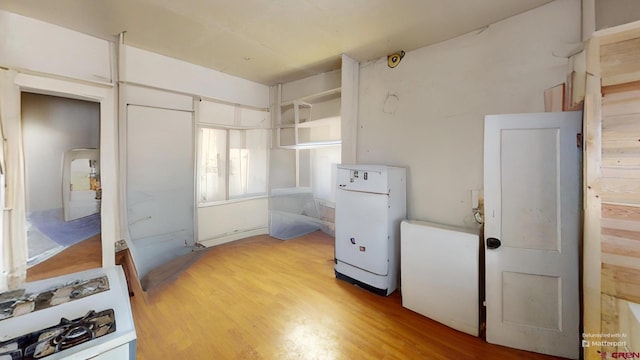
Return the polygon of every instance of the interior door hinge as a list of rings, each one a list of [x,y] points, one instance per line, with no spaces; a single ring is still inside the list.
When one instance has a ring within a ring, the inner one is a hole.
[[[576,144],[578,148],[582,148],[582,142],[583,144],[582,137],[582,133],[577,133],[576,136]]]

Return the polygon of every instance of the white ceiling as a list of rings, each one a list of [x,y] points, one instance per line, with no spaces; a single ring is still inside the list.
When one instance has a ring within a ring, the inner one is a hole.
[[[38,19],[95,36],[112,40],[121,32],[125,31],[124,40],[126,44],[200,65],[260,83],[270,85],[298,79],[339,68],[340,54],[344,53],[361,62],[378,58],[399,50],[409,51],[458,36],[542,5],[553,0],[45,0],[0,0],[1,9]]]

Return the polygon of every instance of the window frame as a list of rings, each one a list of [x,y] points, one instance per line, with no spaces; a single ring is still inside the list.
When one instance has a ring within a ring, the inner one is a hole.
[[[200,122],[196,124],[196,185],[197,197],[196,206],[199,208],[228,204],[256,199],[268,198],[269,161],[269,157],[271,136],[271,132],[269,128],[256,127],[247,127],[227,126],[209,123],[203,123]],[[230,196],[230,172],[231,130],[238,130],[242,131],[251,130],[261,130],[266,132],[266,139],[265,143],[266,153],[266,158],[265,187],[264,192],[241,195]],[[200,176],[200,168],[202,152],[200,130],[203,129],[212,129],[225,131],[225,139],[226,143],[225,150],[225,183],[224,200],[200,201],[200,194],[201,185]]]

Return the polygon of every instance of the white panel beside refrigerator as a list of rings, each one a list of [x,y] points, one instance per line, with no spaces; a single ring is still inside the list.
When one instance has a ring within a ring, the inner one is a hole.
[[[344,280],[381,295],[389,295],[398,287],[400,223],[406,218],[406,169],[380,165],[338,165],[335,217],[335,274],[338,279]]]

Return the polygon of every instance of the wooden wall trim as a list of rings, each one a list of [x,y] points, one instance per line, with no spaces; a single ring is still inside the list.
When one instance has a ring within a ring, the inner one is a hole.
[[[602,87],[602,94],[604,95],[618,93],[625,93],[634,90],[640,90],[640,81],[636,81],[628,83],[627,83]]]
[[[601,86],[599,74],[599,47],[598,39],[591,39],[588,44],[587,57],[587,66],[586,89],[584,108],[583,138],[584,143],[583,150],[583,204],[584,208],[582,272],[582,291],[583,295],[582,314],[584,332],[597,334],[601,332],[601,308],[602,304],[601,293],[601,202],[599,186],[598,182],[601,176]],[[591,358],[598,355],[599,347],[585,347],[585,358]]]
[[[610,28],[600,30],[594,33],[592,39],[596,37],[601,45],[604,45],[624,41],[626,40],[640,37],[640,21],[637,21]]]
[[[584,333],[618,333],[621,325],[617,305],[622,299],[640,303],[640,85],[640,27],[640,21],[596,32],[589,41],[587,49],[587,88],[585,100],[584,193],[585,209],[583,267]],[[599,358],[598,348],[590,347],[584,349],[584,358]],[[603,348],[604,352],[618,349]]]

